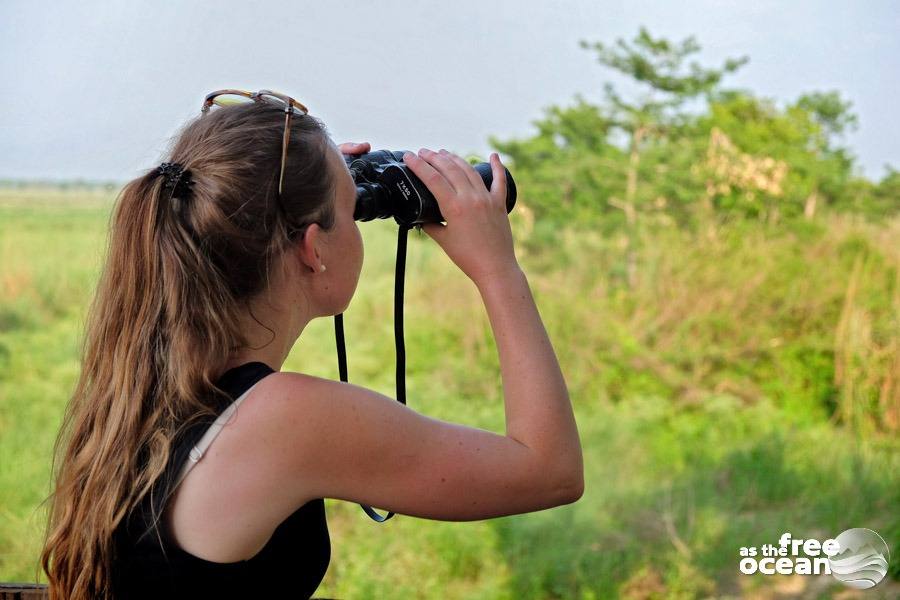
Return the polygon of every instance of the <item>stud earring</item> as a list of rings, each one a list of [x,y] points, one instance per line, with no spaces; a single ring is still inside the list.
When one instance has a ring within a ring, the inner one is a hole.
[[[324,272],[326,269],[326,267],[323,263],[320,268],[320,272]]]

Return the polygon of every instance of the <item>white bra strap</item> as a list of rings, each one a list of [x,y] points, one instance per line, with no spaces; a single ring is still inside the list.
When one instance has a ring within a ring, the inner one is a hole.
[[[173,492],[180,484],[189,472],[202,457],[212,442],[216,438],[240,404],[259,382],[258,380],[223,411],[207,430],[195,446],[194,445],[190,451],[188,460],[184,464],[178,477],[172,489]]]

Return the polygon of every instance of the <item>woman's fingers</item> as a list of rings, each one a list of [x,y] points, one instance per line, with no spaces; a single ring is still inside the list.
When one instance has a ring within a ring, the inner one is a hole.
[[[481,189],[486,189],[484,182],[473,166],[460,156],[451,153],[449,155],[454,162],[460,167],[466,175],[470,183],[476,190],[481,191]]]
[[[404,162],[435,196],[443,213],[444,209],[443,203],[451,202],[456,193],[456,191],[452,184],[445,178],[443,174],[422,157],[407,151],[403,157]]]
[[[450,154],[445,149],[440,152],[435,152],[424,148],[420,150],[419,155],[437,169],[451,184],[459,195],[471,188],[471,184],[462,168],[453,161]]]
[[[359,143],[351,142],[346,142],[339,145],[338,147],[342,154],[348,155],[353,154],[360,154],[369,152],[371,149],[370,143],[366,142]]]
[[[497,153],[492,153],[489,160],[492,170],[492,182],[490,190],[492,196],[498,200],[505,210],[507,197],[507,182],[506,171]]]

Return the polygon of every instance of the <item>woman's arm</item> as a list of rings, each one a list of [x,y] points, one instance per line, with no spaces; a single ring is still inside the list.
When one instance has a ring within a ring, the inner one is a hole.
[[[505,401],[507,435],[532,449],[552,469],[562,468],[571,471],[572,488],[583,492],[583,460],[580,440],[567,388],[553,349],[538,312],[525,275],[520,268],[511,268],[508,272],[497,274],[477,284],[488,313],[498,349]]]

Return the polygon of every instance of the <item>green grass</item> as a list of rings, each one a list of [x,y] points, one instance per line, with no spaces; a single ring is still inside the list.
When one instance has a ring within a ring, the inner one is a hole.
[[[636,278],[628,282],[628,251],[621,236],[534,226],[516,210],[512,217],[520,257],[569,384],[584,446],[587,491],[578,503],[546,511],[471,523],[443,523],[398,515],[385,524],[374,524],[356,504],[327,500],[333,555],[318,596],[349,598],[614,598],[768,597],[791,590],[827,597],[845,590],[830,579],[740,576],[737,568],[739,547],[774,542],[784,530],[798,537],[829,537],[853,526],[874,528],[892,545],[894,581],[880,584],[880,594],[896,594],[900,562],[900,447],[896,439],[891,371],[898,349],[898,223],[875,226],[833,217],[800,229],[774,230],[741,223],[718,226],[702,238],[662,226],[634,239]],[[102,258],[111,197],[101,192],[0,191],[0,581],[33,581],[44,513],[35,509],[48,492],[50,452],[61,414],[79,372],[78,351],[84,315]],[[428,239],[411,233],[407,265],[406,335],[408,405],[429,415],[503,433],[504,417],[496,349],[476,289]],[[367,255],[356,297],[345,315],[350,381],[394,395],[392,308],[396,229],[391,222],[361,223]],[[311,322],[284,367],[337,379],[332,319]]]

